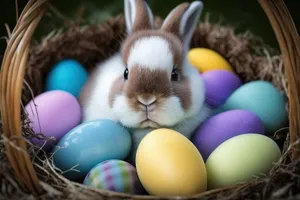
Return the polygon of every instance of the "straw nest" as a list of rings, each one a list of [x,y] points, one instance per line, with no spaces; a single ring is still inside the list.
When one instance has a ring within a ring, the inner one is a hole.
[[[125,35],[125,29],[123,16],[117,16],[100,25],[78,26],[69,27],[66,31],[55,31],[31,47],[23,90],[22,100],[24,105],[35,96],[43,91],[45,75],[57,61],[66,58],[73,58],[79,60],[90,71],[97,62],[104,60],[118,50]],[[270,81],[283,93],[287,95],[287,82],[283,70],[282,58],[259,39],[248,33],[236,34],[233,27],[216,24],[211,24],[207,19],[198,26],[192,41],[192,47],[204,47],[212,49],[224,56],[231,64],[239,76],[246,82],[260,79]],[[31,129],[24,113],[22,119],[23,136],[27,137],[29,153],[45,193],[39,196],[34,196],[22,188],[15,179],[5,154],[4,145],[5,137],[1,138],[0,149],[0,179],[1,183],[0,194],[0,199],[79,199],[125,199],[137,198],[128,195],[99,190],[91,189],[77,183],[71,182],[60,175],[60,171],[53,168],[51,156],[30,143],[30,138],[43,136],[34,134]],[[194,196],[205,200],[212,199],[300,199],[300,158],[292,162],[289,160],[290,150],[288,129],[286,128],[275,133],[272,137],[279,145],[283,151],[283,156],[267,176],[258,178],[252,181],[216,191],[208,192],[203,195]],[[161,20],[157,17],[156,22],[157,26],[161,25]],[[143,196],[138,199],[147,199],[156,197]],[[2,127],[0,123],[0,131],[2,136]]]

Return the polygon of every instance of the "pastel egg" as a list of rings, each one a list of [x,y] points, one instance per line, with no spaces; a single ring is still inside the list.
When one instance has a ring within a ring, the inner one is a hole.
[[[100,163],[94,167],[90,171],[85,178],[83,184],[91,187],[101,189],[124,193],[133,194],[144,194],[145,192],[142,185],[139,180],[136,170],[132,165],[124,161],[118,160],[109,160]]]
[[[69,131],[80,123],[81,119],[81,109],[79,104],[75,97],[68,93],[63,91],[55,90],[40,94],[28,103],[25,107],[27,113],[33,130],[36,134],[40,134],[40,133],[49,138],[54,136],[55,140],[33,139],[31,141],[38,145],[41,146],[45,143],[44,150],[48,151],[54,145]]]
[[[205,191],[207,187],[207,176],[204,162],[197,148],[183,135],[173,130],[161,128],[163,129],[157,129],[151,132],[144,137],[139,145],[136,155],[136,162],[137,172],[141,182],[148,193],[152,195],[167,196],[187,196],[197,194]]]
[[[245,84],[236,90],[227,100],[224,105],[221,106],[219,111],[223,111],[235,109],[243,109],[251,111],[258,115],[262,121],[265,127],[265,130],[269,133],[273,133],[287,125],[288,119],[288,115],[285,107],[286,105],[286,99],[281,92],[270,83],[265,81],[254,81]]]
[[[47,75],[46,80],[45,89],[46,91],[55,90],[62,90],[70,93],[76,97],[78,97],[84,84],[85,84],[88,78],[88,73],[84,67],[77,61],[72,59],[66,59],[68,60],[63,60],[57,63]]]
[[[256,177],[266,175],[272,168],[276,162],[280,159],[281,155],[280,149],[276,143],[271,139],[263,135],[259,134],[244,134],[232,138],[228,140],[222,144],[216,149],[212,153],[207,160],[206,165],[207,172],[208,176],[208,188],[213,189],[230,186],[243,182],[248,181]]]
[[[225,103],[226,99],[238,88],[242,85],[242,82],[240,78],[235,74],[231,72],[224,70],[211,70],[213,71],[209,71],[202,74],[202,77],[205,83],[206,99],[206,103],[211,106],[215,108]]]
[[[54,155],[53,158],[55,166],[60,170],[65,171],[75,167],[76,171],[72,170],[65,173],[63,175],[71,180],[82,180],[91,169],[97,164],[104,161],[112,159],[117,159],[122,160],[126,158],[131,148],[131,138],[129,132],[124,127],[113,121],[109,120],[96,120],[83,123],[71,130],[58,142],[57,147],[53,151]]]
[[[228,61],[222,56],[218,53],[213,50],[205,48],[193,48],[188,52],[187,57],[190,63],[202,73],[207,71],[214,70],[225,70],[233,72],[234,71]]]
[[[264,127],[262,121],[253,113],[249,111],[245,110],[232,110],[230,111],[224,112],[211,117],[207,120],[195,131],[192,141],[198,149],[204,160],[206,160],[213,151],[221,144],[227,140],[235,136],[251,132],[259,133],[264,135]]]

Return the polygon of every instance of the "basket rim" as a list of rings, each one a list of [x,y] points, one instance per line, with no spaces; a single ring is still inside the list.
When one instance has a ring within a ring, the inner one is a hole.
[[[41,43],[42,44],[37,44],[33,52],[43,52],[43,48],[48,45],[50,45],[48,43],[54,44],[61,39],[64,35],[68,36],[69,32],[79,31],[77,32],[83,34],[89,29],[93,29],[96,28],[101,29],[101,27],[106,27],[107,24],[111,25],[112,21],[121,19],[123,18],[122,14],[117,16],[113,17],[109,20],[99,25],[86,25],[74,27],[73,25],[69,30],[68,28],[64,31],[62,31],[62,29],[57,30],[58,34],[55,34],[56,31],[51,32],[48,36],[45,36]],[[159,197],[151,195],[134,195],[115,192],[98,189],[95,190],[99,192],[101,191],[101,195],[103,195],[106,197],[111,197],[109,196],[118,197],[124,197],[128,198],[129,197],[133,199],[150,199],[161,198],[172,199],[172,197],[163,197],[159,196]],[[210,194],[216,193],[220,191],[231,190],[229,189],[237,187],[240,185],[238,184],[233,186],[211,190],[195,195],[191,197],[180,197],[180,199],[186,199],[203,197],[207,195],[212,195]],[[230,28],[231,26],[222,25],[216,24],[212,25],[215,26],[221,29],[224,28]],[[199,24],[198,28],[196,29],[200,31],[200,25],[205,25],[210,22],[206,21],[204,22]],[[265,58],[268,56],[261,56]],[[80,183],[80,188],[82,185]],[[264,44],[260,44],[258,45],[262,45]],[[279,57],[277,54],[275,55]],[[88,188],[86,187],[82,186],[85,188]],[[94,191],[93,189],[90,190]],[[77,185],[76,183],[74,182]]]

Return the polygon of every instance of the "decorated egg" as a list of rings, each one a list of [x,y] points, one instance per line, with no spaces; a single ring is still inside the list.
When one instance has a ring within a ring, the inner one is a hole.
[[[76,126],[81,122],[81,109],[79,104],[75,97],[68,93],[63,91],[55,90],[40,94],[28,103],[25,107],[29,119],[33,130],[36,134],[42,134],[49,139],[51,137],[56,140],[32,139],[32,142],[40,146],[44,145],[44,150],[48,151],[59,140],[69,131]]]
[[[213,71],[208,71],[202,74],[202,77],[205,83],[206,99],[206,103],[214,108],[219,106],[225,103],[226,99],[238,88],[242,85],[242,82],[240,78],[235,74],[231,72],[224,70],[211,70]]]
[[[246,133],[253,132],[257,133],[264,134],[264,127],[262,121],[253,113],[249,111],[245,110],[233,110],[224,112],[211,117],[207,120],[196,130],[191,142],[197,147],[205,161],[211,153],[221,144],[227,140],[235,136]]]
[[[81,91],[81,89],[87,80],[88,78],[88,73],[82,65],[77,61],[72,59],[67,59],[69,60],[63,60],[57,63],[48,74],[46,78],[45,90],[47,91],[54,90],[62,90],[70,93],[76,97],[78,97]]]
[[[126,158],[131,148],[131,138],[129,132],[124,127],[113,121],[109,120],[96,120],[83,123],[71,130],[58,142],[57,147],[53,151],[54,154],[53,159],[55,166],[62,171],[70,170],[62,175],[72,180],[82,180],[90,170],[96,165],[101,162],[112,159],[117,159],[122,160]],[[72,170],[68,169],[75,168]]]
[[[286,103],[286,99],[271,83],[264,81],[258,80],[260,81],[255,81],[245,84],[239,88],[226,100],[225,104],[221,106],[219,111],[223,111],[235,109],[243,109],[251,111],[258,115],[262,121],[264,125],[265,129],[268,133],[273,133],[279,129],[287,125],[288,120],[288,116],[285,107]]]
[[[101,189],[124,193],[135,194],[144,194],[145,191],[138,178],[136,170],[132,165],[124,161],[118,160],[108,160],[103,162],[102,162],[94,167],[90,171],[85,178],[83,184],[91,187]]]
[[[210,49],[204,48],[192,48],[188,53],[187,57],[190,63],[202,73],[205,72],[212,70],[225,70],[233,72],[233,70],[231,66],[225,58],[223,57],[218,53]]]
[[[239,183],[243,182],[248,181],[258,176],[263,176],[267,174],[278,160],[281,156],[280,150],[277,144],[271,139],[266,136],[259,134],[243,134],[232,138],[226,141],[214,150],[207,160],[206,165],[208,180],[208,189],[214,189],[229,186]]]
[[[204,162],[198,150],[186,137],[175,131],[163,128],[161,129],[157,129],[151,132],[144,137],[139,145],[136,155],[136,162],[137,172],[141,182],[148,193],[152,195],[169,196],[185,196],[197,194],[205,191],[207,187],[207,176]]]

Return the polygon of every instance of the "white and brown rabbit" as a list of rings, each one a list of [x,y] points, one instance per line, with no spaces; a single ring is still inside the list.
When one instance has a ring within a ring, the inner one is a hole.
[[[204,83],[199,73],[187,60],[186,55],[190,47],[190,42],[195,28],[203,8],[202,2],[196,1],[190,4],[184,2],[171,11],[159,29],[153,29],[153,15],[147,3],[143,0],[125,0],[125,19],[128,36],[123,42],[121,51],[106,61],[99,64],[96,69],[92,73],[80,96],[80,100],[83,110],[83,121],[88,121],[98,119],[110,119],[118,122],[129,129],[133,135],[134,146],[133,151],[134,152],[142,138],[153,129],[164,127],[178,131],[188,138],[190,138],[193,131],[210,115],[211,111],[204,103],[205,97]]]

